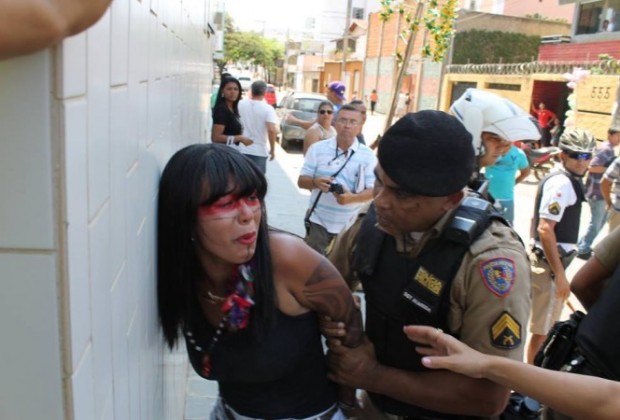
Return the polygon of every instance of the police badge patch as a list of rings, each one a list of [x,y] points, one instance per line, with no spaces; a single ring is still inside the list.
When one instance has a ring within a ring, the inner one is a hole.
[[[517,320],[512,315],[505,310],[496,320],[492,325],[490,330],[491,342],[494,347],[506,350],[511,350],[519,347],[522,341],[521,334],[521,326]]]
[[[479,268],[485,285],[491,292],[500,297],[504,297],[508,295],[514,284],[516,270],[514,260],[509,258],[500,257],[487,260],[481,262]]]
[[[560,213],[561,207],[559,203],[557,202],[553,202],[548,206],[548,210],[550,214],[554,215],[558,215]]]

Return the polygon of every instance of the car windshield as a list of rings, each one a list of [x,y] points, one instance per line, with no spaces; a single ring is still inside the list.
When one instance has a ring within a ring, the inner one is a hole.
[[[297,110],[309,112],[317,112],[319,105],[322,101],[321,99],[309,98],[299,98],[301,99],[296,99],[293,108]]]

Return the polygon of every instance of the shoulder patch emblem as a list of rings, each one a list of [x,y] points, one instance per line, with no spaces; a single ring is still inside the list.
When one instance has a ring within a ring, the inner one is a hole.
[[[516,272],[514,260],[509,258],[500,257],[487,260],[481,262],[479,267],[485,286],[494,294],[500,297],[504,297],[508,295],[514,285]]]
[[[558,215],[560,213],[561,207],[559,203],[557,202],[553,202],[548,206],[548,210],[550,214],[554,215]]]
[[[517,320],[512,315],[505,310],[495,321],[492,325],[490,329],[491,342],[494,347],[505,350],[510,350],[518,348],[522,341],[522,337],[521,326]]]

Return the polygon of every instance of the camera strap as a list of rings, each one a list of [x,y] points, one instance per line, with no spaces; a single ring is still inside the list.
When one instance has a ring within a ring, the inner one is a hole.
[[[321,196],[323,192],[322,190],[319,190],[317,196],[310,209],[306,214],[304,218],[304,221],[306,224],[310,222],[309,221],[311,215],[315,209]],[[331,177],[335,178],[344,168],[355,153],[355,150],[351,150],[351,152],[343,164],[335,173],[331,175]]]

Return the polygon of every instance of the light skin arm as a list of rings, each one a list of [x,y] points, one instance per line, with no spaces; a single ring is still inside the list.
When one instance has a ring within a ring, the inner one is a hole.
[[[303,120],[295,117],[292,113],[288,113],[285,118],[287,123],[301,127],[307,130],[308,129],[316,122],[316,119],[309,121]]]
[[[299,176],[298,181],[298,186],[303,189],[306,189],[311,191],[316,188],[317,188],[326,193],[329,191],[330,185],[333,179],[333,178],[328,176],[318,177],[303,176]]]
[[[603,177],[601,180],[600,186],[603,197],[609,209],[612,206],[611,197],[611,192],[612,182],[610,179]]]
[[[56,44],[64,38],[82,32],[100,19],[110,4],[112,0],[0,0],[0,60],[32,53]]]
[[[310,146],[320,140],[320,134],[319,130],[315,128],[312,128],[307,130],[303,141],[303,155],[305,156],[307,151]]]
[[[275,123],[267,123],[267,128],[270,150],[270,156],[269,160],[273,160],[275,157],[275,146],[277,135],[277,128]]]
[[[435,328],[419,326],[408,326],[403,329],[410,339],[424,346],[417,347],[418,352],[426,356],[421,360],[425,366],[431,369],[445,369],[474,378],[485,378],[536,399],[542,403],[572,417],[580,419],[616,419],[620,410],[620,383],[590,376],[548,370],[500,357],[487,355],[477,352],[455,338],[443,333],[438,333]]]
[[[530,169],[529,167],[525,167],[525,168],[519,170],[519,175],[515,180],[515,184],[518,184],[524,180],[528,177],[530,173]]]
[[[358,193],[353,193],[345,189],[345,191],[343,194],[339,194],[333,193],[336,198],[337,202],[342,205],[350,204],[355,203],[363,203],[369,201],[373,198],[373,188],[368,188]],[[343,189],[345,188],[343,185]]]
[[[592,174],[601,174],[605,172],[607,168],[608,167],[597,165],[595,166],[591,166],[588,168],[588,172]]]
[[[588,311],[600,295],[605,287],[606,280],[611,276],[612,272],[601,264],[594,254],[579,270],[574,276],[571,282],[571,290],[576,296],[585,309]]]
[[[537,230],[539,235],[542,248],[548,263],[554,275],[554,280],[556,288],[556,298],[564,300],[568,299],[570,292],[570,288],[564,268],[562,265],[557,246],[557,241],[554,229],[557,222],[547,219],[541,217],[538,224]]]

